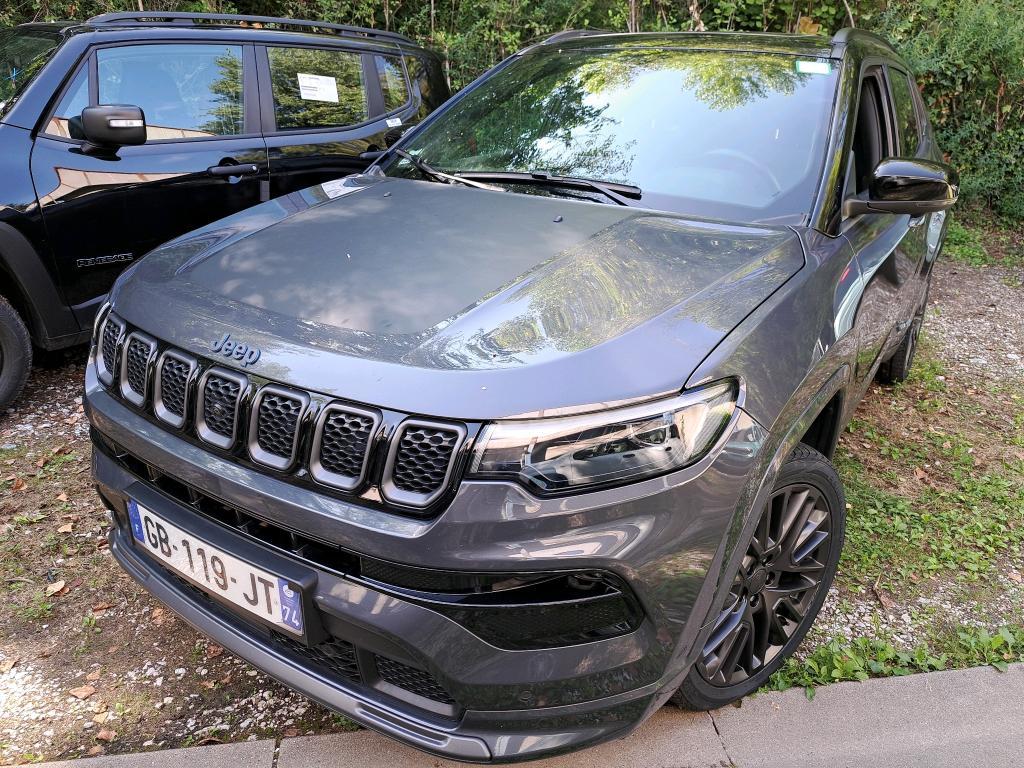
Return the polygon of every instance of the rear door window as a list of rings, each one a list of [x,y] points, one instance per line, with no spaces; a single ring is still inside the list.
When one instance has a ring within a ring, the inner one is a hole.
[[[277,131],[306,130],[343,127],[364,122],[368,117],[368,105],[361,58],[359,54],[347,51],[296,47],[267,47],[275,121]]]
[[[146,119],[148,140],[184,139],[239,135],[243,133],[243,71],[241,46],[210,44],[154,44],[99,49],[97,53],[99,103],[135,105],[142,108]]]
[[[400,58],[395,57],[378,55],[374,58],[382,92],[385,112],[390,112],[403,106],[407,103],[409,96],[404,72]]]
[[[914,98],[911,90],[913,86],[907,74],[895,69],[890,69],[889,73],[897,125],[900,139],[901,153],[905,156],[912,156],[916,154],[919,148],[921,132],[919,119]]]

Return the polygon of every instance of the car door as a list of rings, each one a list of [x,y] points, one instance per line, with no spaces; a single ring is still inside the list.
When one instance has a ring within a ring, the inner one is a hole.
[[[45,119],[33,148],[31,167],[43,218],[69,303],[77,307],[84,320],[122,269],[160,243],[259,202],[269,194],[269,170],[266,147],[260,130],[253,45],[211,40],[203,41],[110,44],[94,48],[79,68],[51,114]],[[79,124],[82,107],[97,104],[130,104],[142,107],[147,123],[146,143],[98,153],[85,145]]]
[[[399,55],[363,51],[333,46],[292,45],[267,45],[258,50],[262,114],[270,165],[271,195],[276,196],[364,170],[370,162],[359,157],[362,152],[383,147],[385,132],[403,125],[399,113],[410,104],[410,91],[404,64]]]
[[[907,235],[919,225],[908,216],[879,213],[865,213],[848,218],[843,223],[843,235],[851,244],[861,269],[863,292],[854,322],[858,337],[857,377],[863,384],[873,375],[878,365],[898,344],[901,337],[896,328],[905,289],[914,277],[919,256],[914,237]],[[884,66],[879,64],[866,69],[861,80],[854,140],[848,163],[845,195],[867,198],[870,175],[877,163],[898,153],[898,135]]]

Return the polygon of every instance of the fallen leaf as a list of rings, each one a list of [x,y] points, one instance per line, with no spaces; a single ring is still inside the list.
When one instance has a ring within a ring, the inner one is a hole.
[[[47,586],[45,592],[46,597],[51,597],[62,591],[65,587],[65,581],[59,580]]]
[[[0,674],[5,674],[11,671],[18,662],[20,660],[16,657],[9,657],[0,662]]]
[[[92,721],[99,725],[103,725],[109,717],[109,712],[103,711],[93,716]]]
[[[113,729],[103,728],[96,735],[96,739],[102,741],[108,742],[112,742],[116,737],[116,733]]]
[[[1010,571],[1008,574],[1009,578],[1016,583],[1020,584],[1024,579],[1020,573],[1015,571]],[[2,670],[1,666],[0,670]]]
[[[114,603],[104,602],[93,605],[91,609],[94,614],[100,614],[114,607]]]
[[[95,681],[99,679],[101,675],[101,670],[97,669],[87,675],[86,674],[86,679],[90,681]]]
[[[70,690],[69,692],[72,696],[80,700],[84,700],[89,698],[96,692],[96,688],[90,685],[86,685]]]
[[[224,652],[224,648],[218,645],[210,643],[206,650],[206,654],[207,658],[216,658],[221,656]]]
[[[917,479],[926,482],[929,478],[929,474],[922,469],[917,466],[914,470],[914,474]]]
[[[22,491],[27,487],[25,482],[23,478],[18,477],[13,481],[12,488],[13,491]]]
[[[165,609],[157,607],[152,610],[151,615],[151,619],[154,625],[158,626],[162,625],[165,619]]]
[[[63,492],[57,496],[57,500],[61,502],[65,502],[68,501],[68,494]]]
[[[71,533],[73,530],[73,523],[68,523],[61,526],[57,529],[58,533]]]
[[[294,727],[290,727],[283,731],[283,736],[289,738],[298,736],[300,734],[300,730]]]
[[[100,755],[104,753],[104,748],[99,745],[93,745],[87,752],[87,756],[96,756]]]
[[[876,589],[873,590],[875,595],[886,612],[890,612],[897,603],[883,590]]]
[[[208,690],[213,690],[216,686],[216,682],[212,680],[200,680],[200,686]]]

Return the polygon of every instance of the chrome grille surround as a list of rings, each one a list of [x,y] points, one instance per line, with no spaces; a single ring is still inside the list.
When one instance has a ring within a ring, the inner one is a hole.
[[[201,440],[224,450],[231,450],[237,442],[239,430],[239,417],[242,401],[248,395],[249,382],[246,376],[218,367],[211,367],[199,379],[196,413],[196,432]]]
[[[359,487],[365,479],[372,449],[382,420],[378,412],[368,409],[336,403],[330,403],[322,409],[315,427],[309,465],[311,476],[318,482],[341,490],[350,491]],[[358,472],[342,472],[341,460],[328,458],[325,462],[324,455],[333,446],[337,446],[334,450],[340,451],[350,447],[349,461],[358,464]],[[361,432],[365,430],[365,445],[360,445]],[[339,422],[347,416],[349,423],[342,426]],[[350,434],[339,434],[345,428]],[[352,445],[345,446],[346,441]]]
[[[391,439],[383,474],[381,486],[382,495],[389,501],[401,505],[420,508],[426,507],[442,495],[448,486],[461,449],[467,437],[466,427],[461,424],[411,418],[400,423]],[[413,451],[438,454],[428,457],[432,463],[441,459],[439,452],[432,446],[421,447],[423,442],[417,433],[450,434],[453,438],[442,448],[446,455],[446,466],[427,481],[414,483],[404,482],[401,475],[404,467],[416,462],[409,455]]]
[[[148,397],[150,376],[156,354],[157,346],[156,340],[138,331],[134,331],[127,336],[124,342],[121,355],[120,376],[119,384],[122,397],[134,405],[141,407],[145,405]]]
[[[291,468],[297,456],[299,443],[310,401],[309,394],[269,384],[260,389],[253,400],[249,422],[247,447],[251,458],[256,462],[284,472]],[[270,418],[279,423],[267,423]]]
[[[187,420],[193,387],[198,370],[198,361],[193,357],[177,350],[169,349],[162,353],[157,362],[154,377],[154,413],[158,419],[175,428],[182,428]]]
[[[107,386],[113,385],[114,380],[119,371],[117,352],[125,332],[125,323],[117,318],[112,312],[107,315],[103,323],[103,329],[100,335],[95,354],[98,378]]]

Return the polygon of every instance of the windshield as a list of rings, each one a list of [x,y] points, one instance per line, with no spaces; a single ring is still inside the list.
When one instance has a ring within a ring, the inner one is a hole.
[[[540,51],[527,54],[487,80],[401,146],[446,173],[477,171],[510,172],[545,171],[552,174],[634,185],[643,191],[638,205],[706,217],[742,221],[799,223],[808,216],[821,172],[836,84],[837,71],[829,60],[775,54],[663,49]],[[412,164],[402,159],[391,166],[390,173],[410,174]],[[511,183],[507,188],[537,193],[537,189]],[[547,185],[541,194],[562,194],[562,190]]]
[[[0,109],[30,81],[48,59],[49,55],[59,42],[59,36],[51,31],[19,28],[17,29],[0,29]]]

